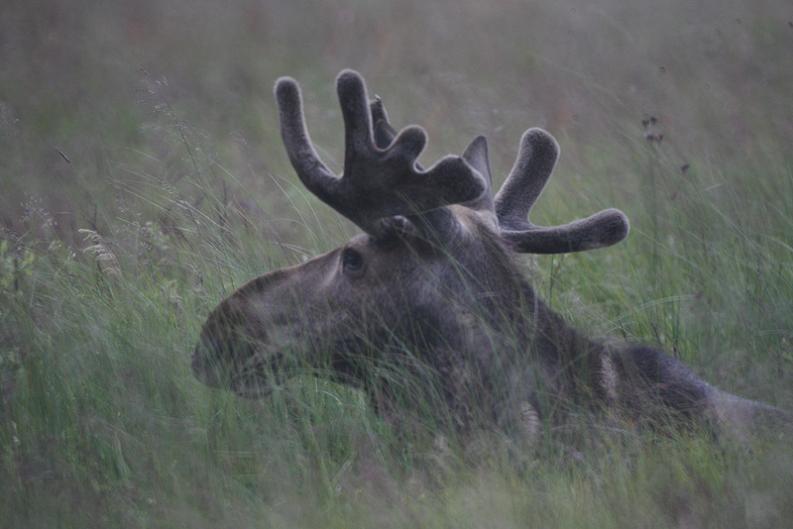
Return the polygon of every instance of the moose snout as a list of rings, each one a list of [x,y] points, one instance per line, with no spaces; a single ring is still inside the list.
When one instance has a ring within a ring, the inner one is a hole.
[[[264,396],[271,391],[273,384],[278,382],[279,371],[283,364],[281,352],[268,351],[266,343],[244,334],[238,328],[228,329],[223,332],[209,332],[206,327],[192,353],[191,366],[195,378],[209,387],[231,390],[241,396],[252,398]],[[217,326],[209,326],[210,331],[217,331]]]
[[[216,346],[205,338],[202,338],[195,347],[192,355],[191,366],[194,376],[203,383],[211,387],[223,387],[228,378],[228,374],[219,361]]]

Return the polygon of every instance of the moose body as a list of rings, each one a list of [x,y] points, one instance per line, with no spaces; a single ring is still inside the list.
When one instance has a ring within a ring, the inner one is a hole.
[[[516,257],[521,253],[564,253],[610,246],[628,235],[627,217],[613,208],[563,226],[537,227],[527,218],[550,176],[559,153],[555,140],[545,131],[530,128],[523,136],[515,165],[497,195],[492,193],[486,141],[481,137],[474,140],[461,157],[449,156],[425,170],[415,162],[426,142],[424,130],[411,126],[396,134],[379,99],[370,103],[363,80],[356,72],[341,72],[337,84],[345,125],[345,162],[342,176],[333,175],[315,154],[303,120],[299,87],[286,77],[275,84],[283,139],[299,178],[310,191],[365,231],[341,247],[295,267],[276,271],[254,279],[219,304],[204,325],[192,361],[194,375],[211,386],[228,388],[245,397],[262,397],[290,377],[307,372],[364,389],[379,413],[392,417],[442,410],[454,427],[463,429],[487,423],[518,432],[535,431],[540,421],[556,420],[573,407],[611,408],[639,418],[678,416],[710,422],[727,431],[746,431],[767,420],[784,420],[785,414],[776,408],[728,394],[704,382],[683,364],[653,347],[593,340],[577,332],[537,297]]]

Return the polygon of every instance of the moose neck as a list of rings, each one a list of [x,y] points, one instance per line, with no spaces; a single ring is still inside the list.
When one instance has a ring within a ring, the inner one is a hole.
[[[539,299],[515,257],[486,223],[472,223],[468,234],[442,248],[446,258],[424,271],[428,276],[420,288],[434,290],[431,296],[417,290],[409,295],[415,302],[384,331],[384,338],[377,346],[388,359],[390,372],[384,377],[358,376],[354,378],[377,381],[368,390],[377,410],[387,409],[397,403],[402,414],[415,393],[399,395],[406,380],[422,380],[416,387],[427,388],[445,401],[456,422],[469,424],[485,420],[499,419],[505,409],[516,410],[523,401],[537,403],[545,398],[568,402],[579,401],[589,383],[572,375],[589,372],[575,368],[593,359],[585,352],[599,350],[601,346],[578,333]],[[349,368],[347,362],[339,362],[337,367]],[[485,416],[471,417],[474,409]],[[427,403],[426,394],[415,399]],[[475,395],[478,403],[468,402]]]

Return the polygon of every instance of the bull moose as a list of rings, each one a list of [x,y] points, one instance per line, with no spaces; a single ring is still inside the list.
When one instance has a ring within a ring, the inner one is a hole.
[[[789,415],[773,406],[735,396],[706,383],[678,360],[654,347],[588,338],[575,330],[538,298],[517,258],[519,254],[558,254],[603,248],[625,239],[630,228],[624,213],[612,208],[564,225],[549,227],[534,225],[528,217],[558,161],[559,147],[551,134],[533,127],[523,134],[515,164],[497,194],[492,191],[486,139],[478,136],[460,156],[446,156],[426,170],[416,162],[427,141],[425,130],[414,125],[395,132],[379,97],[370,102],[362,76],[347,69],[336,78],[345,131],[344,173],[337,176],[319,159],[306,129],[299,86],[292,78],[279,78],[275,87],[282,137],[290,160],[305,188],[364,231],[342,246],[299,265],[271,272],[250,281],[216,306],[204,324],[192,358],[193,373],[203,382],[251,398],[263,397],[291,377],[310,373],[364,390],[378,413],[391,417],[443,410],[452,427],[464,429],[485,423],[517,431],[534,431],[546,421],[558,421],[571,409],[614,409],[633,418],[648,419],[672,416],[716,426],[717,431],[750,432],[761,424],[787,422]]]

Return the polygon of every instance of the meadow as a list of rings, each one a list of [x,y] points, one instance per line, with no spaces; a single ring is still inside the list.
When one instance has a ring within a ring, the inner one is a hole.
[[[440,432],[405,437],[376,415],[359,391],[306,376],[266,400],[244,400],[201,384],[190,372],[190,355],[205,317],[221,299],[252,277],[333,249],[357,230],[302,188],[283,151],[270,87],[279,75],[292,75],[304,86],[308,124],[324,158],[340,166],[343,138],[332,80],[343,67],[359,69],[399,126],[417,122],[428,130],[430,143],[422,161],[460,150],[478,133],[488,136],[497,181],[507,173],[524,128],[546,127],[561,144],[562,158],[534,216],[539,223],[561,223],[612,205],[626,211],[633,230],[626,241],[608,249],[574,255],[522,257],[534,287],[552,307],[589,334],[659,344],[719,388],[793,410],[793,67],[793,15],[784,1],[636,2],[441,1],[267,2],[263,0],[137,2],[11,0],[0,7],[0,528],[105,527],[506,527],[789,527],[793,522],[793,452],[783,436],[737,442],[715,439],[704,431],[655,432],[571,417],[568,434],[547,430],[536,447],[521,452],[494,431],[469,440]]]

